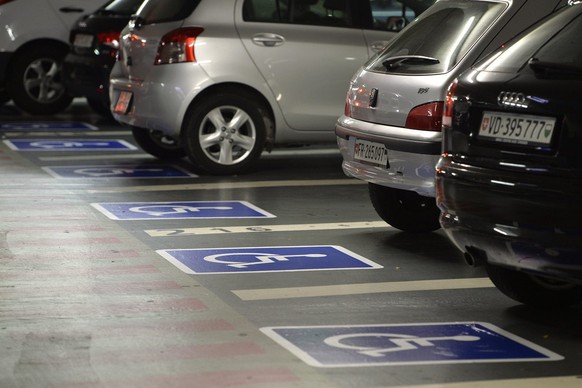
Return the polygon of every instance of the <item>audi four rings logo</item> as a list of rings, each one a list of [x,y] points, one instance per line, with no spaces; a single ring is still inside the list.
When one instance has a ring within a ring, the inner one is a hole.
[[[507,105],[516,107],[527,108],[529,103],[529,101],[523,93],[511,92],[502,91],[498,97],[498,104],[502,106],[507,106]]]

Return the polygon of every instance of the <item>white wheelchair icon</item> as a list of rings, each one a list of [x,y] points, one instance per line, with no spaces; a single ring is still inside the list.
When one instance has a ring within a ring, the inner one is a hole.
[[[416,350],[425,347],[437,346],[435,341],[452,341],[467,342],[480,340],[478,336],[465,335],[434,337],[419,337],[411,335],[384,333],[355,333],[351,334],[346,334],[329,337],[324,340],[325,344],[332,347],[349,350],[353,350],[362,355],[373,357],[383,357],[388,353],[412,350]],[[384,339],[388,346],[382,347],[361,346],[357,345],[357,339],[370,338],[380,338]]]
[[[164,169],[143,169],[109,168],[83,168],[74,170],[74,174],[83,175],[94,177],[117,176],[127,174],[133,174],[139,172],[162,172]]]
[[[291,258],[303,257],[304,258],[322,258],[328,256],[324,254],[307,254],[285,255],[270,253],[246,252],[238,253],[223,253],[204,257],[204,260],[208,262],[226,265],[233,268],[243,269],[253,265],[270,264],[277,262],[283,262],[287,261]],[[245,261],[246,257],[250,259],[250,261]],[[235,260],[236,257],[240,260]]]
[[[183,206],[168,204],[170,205],[158,205],[138,206],[129,208],[129,212],[142,213],[152,216],[161,216],[178,214],[197,213],[201,211],[208,210],[218,210],[222,211],[234,209],[232,207],[224,206],[205,207]]]

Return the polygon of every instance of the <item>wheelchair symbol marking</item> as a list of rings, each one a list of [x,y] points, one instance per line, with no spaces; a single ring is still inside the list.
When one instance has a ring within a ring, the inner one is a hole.
[[[387,333],[355,333],[333,336],[325,339],[324,343],[330,346],[341,349],[354,350],[360,354],[372,357],[384,357],[386,353],[411,350],[416,350],[422,347],[428,347],[437,346],[433,341],[456,341],[463,342],[478,341],[481,339],[477,336],[465,335],[434,337],[420,337],[412,335],[395,334]],[[358,346],[347,343],[347,340],[366,337],[377,338],[386,338],[393,346],[385,348],[379,347]]]
[[[284,255],[269,253],[243,252],[245,253],[223,253],[204,257],[204,260],[208,262],[221,264],[225,264],[229,267],[243,269],[251,265],[268,264],[279,262],[289,261],[289,258],[299,257],[308,258],[317,258],[328,257],[324,254],[314,254],[292,255]],[[221,258],[231,256],[235,257],[246,256],[251,256],[258,260],[253,262],[246,262],[221,260]]]
[[[144,206],[130,207],[129,211],[137,213],[143,213],[152,216],[162,216],[176,214],[180,214],[195,213],[200,212],[206,210],[213,210],[226,211],[231,210],[234,208],[226,206],[194,207],[190,206],[162,205],[151,205],[149,206]],[[167,211],[155,210],[156,209],[163,209],[165,208],[169,209]]]
[[[84,175],[95,177],[116,176],[126,174],[133,174],[137,172],[161,172],[165,170],[161,169],[137,169],[115,168],[106,169],[104,168],[81,168],[73,171],[75,174]]]

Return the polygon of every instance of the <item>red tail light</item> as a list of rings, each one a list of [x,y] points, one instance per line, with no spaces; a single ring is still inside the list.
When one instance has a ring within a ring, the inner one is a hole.
[[[97,35],[97,39],[99,43],[112,48],[116,50],[119,48],[120,34],[119,30],[116,32],[106,32],[98,33]]]
[[[155,61],[155,65],[189,62],[196,62],[195,51],[195,42],[197,37],[203,32],[203,28],[199,27],[187,27],[185,28],[180,28],[172,31],[163,36],[159,45]]]
[[[0,5],[3,5],[11,2],[15,0],[0,0]]]
[[[440,101],[437,101],[417,106],[413,108],[408,115],[405,125],[407,128],[423,130],[437,131],[441,131],[444,102]]]
[[[442,122],[444,127],[450,128],[452,124],[452,119],[454,100],[454,93],[457,86],[457,80],[454,80],[448,88],[447,93],[445,100],[445,105],[444,109]]]

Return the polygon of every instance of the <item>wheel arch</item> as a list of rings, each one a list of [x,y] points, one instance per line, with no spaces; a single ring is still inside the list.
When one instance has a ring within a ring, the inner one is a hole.
[[[42,38],[29,41],[19,47],[13,53],[7,66],[7,74],[12,71],[13,65],[15,61],[19,57],[22,52],[31,51],[38,47],[53,46],[66,52],[69,50],[69,45],[62,41],[55,39],[46,38]]]
[[[245,93],[251,97],[257,99],[263,106],[267,114],[268,121],[265,125],[267,132],[266,134],[265,149],[269,151],[271,150],[275,142],[276,128],[274,110],[270,103],[264,95],[254,88],[244,84],[238,83],[223,83],[210,86],[198,94],[196,96],[190,103],[186,110],[180,131],[182,137],[188,117],[198,102],[206,98],[210,95],[220,93],[231,93],[238,94]]]

